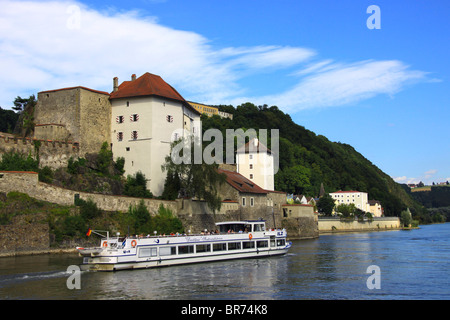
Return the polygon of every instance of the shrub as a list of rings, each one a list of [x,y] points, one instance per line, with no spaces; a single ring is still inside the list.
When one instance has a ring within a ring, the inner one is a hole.
[[[80,206],[80,215],[83,219],[88,220],[93,219],[101,215],[101,210],[97,207],[96,203],[90,198],[86,201],[82,199],[77,199],[76,201],[76,205]]]
[[[124,189],[123,194],[128,196],[144,198],[152,198],[153,194],[147,189],[146,184],[146,178],[144,174],[142,172],[138,171],[134,176],[128,175],[126,183],[124,187]]]

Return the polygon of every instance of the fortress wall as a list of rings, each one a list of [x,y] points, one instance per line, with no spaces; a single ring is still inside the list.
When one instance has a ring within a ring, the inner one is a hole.
[[[56,169],[60,167],[66,167],[70,157],[76,158],[80,157],[80,150],[78,142],[73,142],[41,140],[26,138],[19,138],[6,134],[0,133],[0,155],[1,157],[4,153],[15,152],[21,153],[26,155],[31,154],[33,158],[36,158],[36,153],[39,149],[40,168],[47,166],[53,169]],[[36,146],[36,142],[40,142],[39,148]]]

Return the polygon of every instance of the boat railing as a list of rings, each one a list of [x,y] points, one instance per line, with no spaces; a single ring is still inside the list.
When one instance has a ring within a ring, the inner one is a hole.
[[[234,231],[228,232],[223,232],[216,231],[212,232],[190,233],[172,233],[168,234],[150,235],[151,234],[143,235],[130,235],[122,237],[117,237],[103,238],[102,241],[109,240],[117,240],[118,243],[127,240],[132,240],[152,238],[176,237],[189,236],[213,236],[217,235],[240,234],[249,234],[254,232],[243,231],[235,232]],[[276,228],[270,228],[264,231],[256,231],[258,232],[281,231],[285,231],[285,229]]]

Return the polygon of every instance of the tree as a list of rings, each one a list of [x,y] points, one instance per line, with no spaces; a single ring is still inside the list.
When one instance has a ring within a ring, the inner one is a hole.
[[[0,107],[0,132],[11,133],[12,133],[13,130],[17,122],[19,115],[20,114],[16,113],[12,110],[7,110]]]
[[[348,218],[354,215],[356,210],[355,204],[353,203],[349,203],[351,204],[341,204],[337,206],[336,211],[337,212],[341,214],[344,218]]]
[[[320,198],[317,203],[318,212],[321,213],[326,216],[331,216],[332,214],[333,209],[335,205],[334,199],[328,194],[326,194]]]
[[[167,179],[171,179],[176,182],[179,186],[178,194],[182,197],[193,198],[195,197],[199,199],[205,200],[208,205],[213,211],[220,210],[222,201],[218,193],[218,187],[226,181],[226,176],[218,172],[218,163],[207,164],[203,161],[199,164],[194,163],[194,150],[203,150],[198,144],[200,143],[189,138],[187,139],[184,138],[171,144],[171,154],[165,157],[165,162],[162,166],[162,170],[167,172],[167,176],[165,186],[170,187]],[[166,195],[170,193],[173,197],[176,191],[172,185],[172,191],[166,191]],[[172,158],[172,154],[179,158],[174,162]],[[177,160],[183,159],[181,162]],[[177,150],[180,151],[177,155]]]
[[[297,165],[292,167],[288,167],[283,170],[281,170],[277,173],[276,182],[278,190],[282,190],[289,193],[302,194],[309,190],[311,186],[310,181],[310,170],[302,165]]]
[[[109,173],[109,168],[111,165],[113,161],[113,156],[112,152],[109,147],[107,142],[103,142],[103,143],[99,152],[97,162],[98,167],[100,172],[104,174],[104,175],[108,175]]]
[[[412,220],[412,216],[410,211],[408,207],[407,210],[405,210],[401,212],[401,216],[400,218],[401,222],[404,227],[409,227],[411,224]]]
[[[34,95],[32,95],[28,98],[22,98],[19,96],[13,101],[14,105],[13,109],[17,111],[20,114],[18,120],[14,129],[14,134],[22,134],[24,137],[32,134],[34,130],[35,123],[34,122],[34,111],[37,101]]]
[[[144,198],[152,198],[153,194],[147,189],[147,181],[145,176],[140,170],[133,175],[128,175],[127,180],[125,184],[123,194],[128,196]]]

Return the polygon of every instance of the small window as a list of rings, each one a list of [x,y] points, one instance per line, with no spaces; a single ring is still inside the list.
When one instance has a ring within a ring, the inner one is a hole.
[[[246,206],[246,199],[244,196],[242,199],[242,206]]]
[[[249,155],[249,158],[250,160],[253,159],[253,155]]]
[[[226,249],[226,243],[214,243],[213,246],[213,251],[225,251]]]
[[[123,132],[118,132],[117,135],[117,139],[118,141],[122,141],[123,139]]]
[[[189,254],[194,252],[194,246],[192,245],[180,245],[178,248],[178,254]]]
[[[241,243],[239,242],[230,242],[232,243],[228,243],[228,250],[237,250],[241,249]]]
[[[278,239],[277,242],[277,246],[285,246],[285,239]]]
[[[139,120],[139,115],[137,114],[132,114],[130,117],[130,121],[133,122],[135,122]]]
[[[253,179],[253,174],[250,174],[250,179]]]
[[[127,108],[128,107],[130,106],[130,102],[128,100],[126,103]]]
[[[172,123],[173,121],[173,116],[169,115],[167,115],[166,118],[167,122],[168,122]]]
[[[252,196],[250,199],[250,206],[253,207],[254,205],[254,199]]]
[[[243,249],[251,249],[255,247],[255,245],[254,241],[245,241],[241,244],[243,244]]]
[[[197,253],[210,252],[211,250],[211,245],[209,244],[199,244],[201,245],[196,245],[196,251]]]
[[[126,151],[130,151],[130,147],[126,147]]]
[[[116,123],[123,123],[124,121],[124,116],[120,115],[121,116],[117,116],[116,119]]]
[[[266,240],[262,240],[264,241],[257,241],[257,248],[264,248],[268,247],[268,241]]]
[[[161,256],[172,255],[176,255],[176,247],[174,246],[170,247],[161,247],[159,250],[159,255]]]
[[[250,164],[249,167],[249,169],[253,169],[253,164]]]
[[[157,254],[157,248],[141,248],[139,251],[139,258],[148,257],[156,256]]]
[[[131,138],[133,140],[137,140],[138,138],[138,132],[136,131],[132,131]]]

